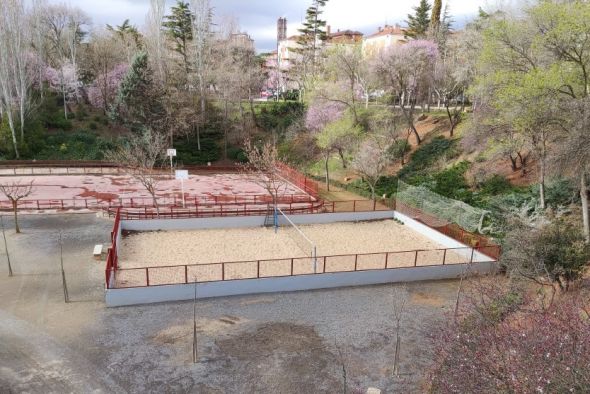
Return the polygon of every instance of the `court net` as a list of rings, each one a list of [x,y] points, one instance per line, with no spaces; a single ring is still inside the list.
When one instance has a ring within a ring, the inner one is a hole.
[[[317,246],[282,210],[277,207],[276,209],[275,224],[275,230],[282,226],[282,231],[286,231],[289,236],[306,256],[310,257],[314,272],[317,273]]]

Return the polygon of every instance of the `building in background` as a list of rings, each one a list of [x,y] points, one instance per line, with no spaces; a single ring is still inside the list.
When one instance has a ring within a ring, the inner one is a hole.
[[[407,40],[404,36],[406,31],[398,25],[392,26],[386,25],[383,27],[379,27],[377,32],[364,38],[362,46],[363,54],[368,57],[374,56],[385,49],[395,45],[399,45],[407,43]]]

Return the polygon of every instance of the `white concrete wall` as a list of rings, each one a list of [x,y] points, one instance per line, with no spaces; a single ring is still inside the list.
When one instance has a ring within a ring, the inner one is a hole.
[[[233,228],[254,227],[263,226],[265,218],[265,216],[243,216],[239,217],[225,217],[205,218],[183,219],[164,219],[142,220],[122,220],[121,225],[122,229],[131,231],[186,230],[190,230],[220,228]],[[377,211],[375,212],[330,213],[318,214],[298,214],[289,216],[292,221],[297,224],[313,224],[343,222],[386,219],[393,219],[394,215],[394,211]]]
[[[294,291],[391,283],[459,278],[468,265],[464,264],[455,265],[415,267],[355,272],[332,273],[275,278],[252,279],[201,283],[197,284],[197,297],[201,298]],[[194,299],[194,284],[189,284],[159,286],[123,289],[106,289],[106,305],[111,307],[162,302],[187,300]],[[496,265],[492,263],[476,263],[471,265],[470,273],[492,273]]]
[[[470,259],[473,253],[473,262],[487,262],[491,260],[491,258],[479,252],[473,250],[471,247],[443,234],[436,230],[407,216],[396,211],[394,214],[395,219],[400,221],[413,230],[427,237],[437,243],[447,248],[461,248],[454,251],[454,252],[462,255]]]

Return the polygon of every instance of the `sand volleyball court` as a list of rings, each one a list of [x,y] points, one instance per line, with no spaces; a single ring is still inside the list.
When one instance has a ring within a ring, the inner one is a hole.
[[[318,258],[314,267],[311,256],[313,248],[290,226],[280,227],[276,234],[273,228],[263,227],[173,231],[132,232],[126,235],[120,244],[119,265],[121,271],[117,273],[117,287],[134,286],[145,286],[147,266],[150,284],[183,283],[187,280],[208,281],[276,276],[287,276],[293,274],[310,274],[314,272],[333,272],[433,265],[465,263],[469,260],[467,250],[450,250],[408,227],[391,220],[366,222],[348,222],[299,226],[300,230],[316,245]]]

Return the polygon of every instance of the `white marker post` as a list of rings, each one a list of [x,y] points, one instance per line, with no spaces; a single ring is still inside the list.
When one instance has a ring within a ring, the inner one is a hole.
[[[176,180],[180,180],[181,181],[182,199],[183,208],[185,208],[184,184],[184,180],[188,180],[189,178],[188,170],[176,170],[175,172],[175,176]]]
[[[170,148],[171,149],[167,149],[167,156],[170,157],[170,160],[171,174],[173,174],[173,157],[177,157],[177,153],[176,149]]]

